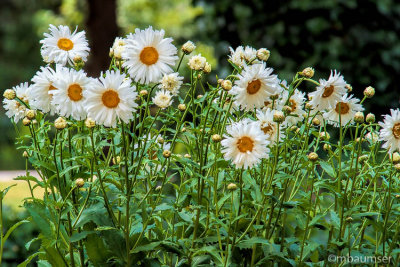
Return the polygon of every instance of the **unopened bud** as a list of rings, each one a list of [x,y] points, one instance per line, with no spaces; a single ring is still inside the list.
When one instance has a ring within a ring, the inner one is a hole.
[[[213,142],[220,142],[222,139],[220,135],[218,134],[213,134],[215,135],[211,135],[213,136],[211,137]]]
[[[313,152],[312,152],[308,154],[308,159],[313,162],[317,161],[318,159],[319,158],[317,153]]]
[[[399,163],[394,166],[396,171],[399,172],[400,172],[400,163]]]
[[[330,144],[324,144],[323,149],[325,151],[330,151],[332,148]]]
[[[281,111],[275,111],[273,115],[273,121],[279,123],[280,123],[284,122],[285,118],[285,116],[283,112]]]
[[[290,106],[286,106],[286,105],[282,107],[282,111],[285,112],[283,113],[287,115],[291,113],[292,109]]]
[[[354,116],[354,121],[357,123],[364,123],[364,113],[362,112],[356,112],[356,114]]]
[[[353,220],[353,218],[349,216],[349,217],[346,218],[347,223],[348,222],[352,222]]]
[[[321,122],[320,121],[319,119],[315,117],[312,121],[313,125],[318,126],[319,126]]]
[[[31,120],[35,118],[36,114],[35,110],[29,110],[31,109],[27,110],[26,109],[25,115],[27,118]]]
[[[396,152],[392,154],[391,159],[394,164],[400,163],[400,154],[397,152]]]
[[[181,111],[185,111],[186,109],[186,105],[182,103],[178,105],[178,109]]]
[[[353,89],[351,85],[350,84],[346,84],[345,87],[347,89],[347,93],[353,92],[352,91]]]
[[[193,52],[196,47],[196,46],[192,41],[188,41],[184,44],[183,44],[181,49],[183,53],[185,53],[187,55]]]
[[[141,95],[139,96],[147,96],[148,95],[148,91],[146,90],[141,90],[139,94]]]
[[[121,157],[119,156],[115,156],[117,157],[113,157],[112,160],[113,164],[115,165],[119,165],[121,161]]]
[[[367,155],[361,155],[358,159],[360,163],[364,163],[368,160],[369,156]]]
[[[26,117],[25,117],[22,122],[24,126],[29,126],[31,124],[31,120]]]
[[[165,158],[169,158],[171,155],[171,151],[167,150],[165,150],[163,151],[163,155]]]
[[[210,73],[212,69],[211,65],[207,62],[204,67],[203,72],[206,74]]]
[[[92,128],[96,126],[96,124],[94,120],[88,117],[85,121],[85,126],[88,128]]]
[[[229,183],[231,184],[228,184],[227,189],[231,191],[233,191],[237,189],[237,185],[233,183]]]
[[[372,98],[375,94],[375,89],[373,87],[369,86],[364,90],[364,96],[366,96],[368,98]]]
[[[191,155],[189,154],[185,154],[184,157],[190,159],[191,157]]]
[[[308,67],[304,69],[303,70],[301,73],[301,75],[307,78],[312,78],[314,76],[314,72],[315,73],[313,68],[309,67]]]
[[[197,96],[197,99],[200,99],[204,96],[200,94],[200,95]]]
[[[28,152],[26,151],[24,151],[22,155],[24,158],[28,158],[29,156]]]
[[[308,102],[305,104],[305,109],[308,110],[312,110],[313,108],[312,104]]]
[[[15,91],[11,89],[8,89],[4,91],[3,96],[5,98],[9,100],[13,100],[16,96],[16,92]]]
[[[375,115],[371,113],[370,113],[368,114],[367,114],[366,118],[366,122],[369,123],[374,123],[375,121]]]
[[[229,80],[223,80],[221,84],[221,87],[226,91],[228,91],[232,89],[232,82]]]
[[[82,188],[83,187],[85,183],[84,179],[80,178],[79,178],[75,180],[75,184],[78,188]]]
[[[330,134],[327,132],[321,132],[320,135],[320,139],[325,140],[326,141],[330,139]]]
[[[157,142],[160,144],[164,144],[165,141],[163,137],[159,136],[157,139]]]
[[[160,191],[162,188],[159,184],[155,189],[156,191]]]
[[[59,130],[61,130],[65,128],[66,128],[67,124],[67,121],[62,117],[60,117],[56,119],[54,123],[55,128]]]
[[[257,50],[256,55],[257,59],[261,60],[262,61],[267,61],[269,59],[270,55],[270,51],[264,48],[260,48],[262,49]]]

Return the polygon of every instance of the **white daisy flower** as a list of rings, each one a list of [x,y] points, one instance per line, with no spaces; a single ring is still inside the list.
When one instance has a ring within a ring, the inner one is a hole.
[[[72,34],[68,26],[61,25],[57,27],[50,25],[49,29],[51,33],[44,33],[45,38],[39,42],[42,43],[41,53],[43,58],[45,62],[49,63],[56,62],[54,63],[65,65],[69,63],[73,66],[73,61],[75,57],[80,57],[85,63],[90,50],[85,35],[84,31],[77,32],[77,28]]]
[[[244,46],[240,46],[235,49],[235,50],[231,47],[229,47],[230,52],[231,54],[229,57],[230,61],[236,65],[243,68],[244,67],[248,64],[260,63],[257,59],[257,50],[249,46],[243,47]]]
[[[205,67],[207,63],[206,58],[202,56],[200,55],[202,54],[198,54],[191,57],[188,62],[188,66],[193,70],[203,70]]]
[[[361,104],[357,104],[360,100],[356,98],[353,98],[353,95],[348,95],[346,94],[334,105],[332,109],[331,109],[327,112],[323,114],[324,118],[331,124],[337,127],[339,127],[339,115],[340,117],[341,125],[344,126],[353,120],[354,116],[356,112],[363,111],[364,109]]]
[[[169,91],[173,95],[177,95],[182,84],[183,77],[179,76],[179,73],[173,73],[169,74],[164,74],[164,75],[160,82],[159,88]]]
[[[304,115],[305,117],[306,113],[303,108],[306,99],[305,98],[305,93],[302,92],[297,89],[295,89],[295,90],[289,100],[290,101],[287,101],[289,93],[286,89],[283,93],[282,101],[282,105],[286,105],[291,108],[290,109],[290,113],[286,118],[285,123],[288,125],[295,125],[299,122],[304,120]]]
[[[90,85],[93,80],[92,78],[87,77],[86,73],[83,70],[77,71],[73,69],[65,68],[61,68],[56,71],[54,78],[53,86],[58,89],[49,91],[52,96],[51,104],[55,107],[57,112],[60,116],[67,117],[71,116],[74,120],[80,120],[85,119],[87,115],[85,107],[85,100],[84,93]]]
[[[170,106],[172,103],[173,102],[171,93],[169,91],[163,90],[159,90],[152,99],[153,103],[157,105],[159,108],[164,109]]]
[[[110,51],[115,58],[117,59],[121,59],[122,57],[122,52],[125,50],[126,40],[122,38],[118,37],[117,37],[114,42],[112,48],[111,47]]]
[[[313,99],[309,102],[314,107],[320,110],[334,108],[337,102],[347,93],[347,89],[345,87],[346,83],[343,77],[340,73],[335,70],[333,73],[332,70],[328,81],[321,79],[319,81],[320,85],[316,87],[316,91],[309,93],[309,95]]]
[[[7,99],[3,99],[3,106],[6,111],[6,113],[5,113],[9,118],[13,118],[14,122],[17,123],[17,122],[25,117],[25,113],[27,109],[25,105],[21,104],[20,102],[15,99],[11,100]],[[15,92],[17,97],[22,101],[28,105],[30,104],[31,98],[30,92],[31,88],[27,82],[25,82],[12,88]]]
[[[379,133],[380,141],[385,141],[385,142],[382,147],[388,150],[389,153],[391,154],[396,151],[400,151],[400,110],[398,109],[395,110],[391,109],[391,115],[386,115],[384,116],[384,120],[383,122],[379,122],[379,124],[382,128]]]
[[[32,79],[33,83],[31,87],[32,101],[32,106],[36,109],[43,111],[44,113],[51,112],[51,114],[54,114],[55,110],[53,105],[51,104],[52,96],[49,92],[57,89],[54,86],[55,72],[52,68],[48,67],[41,67],[40,71],[38,71]],[[60,65],[57,65],[57,69],[61,67]]]
[[[265,63],[248,66],[245,66],[241,74],[238,74],[238,80],[235,81],[233,88],[228,92],[234,96],[234,101],[243,109],[248,111],[257,108],[262,108],[266,104],[263,102],[268,101],[269,96],[277,94],[280,91],[279,80],[276,75],[272,75],[273,69],[271,68],[266,68]]]
[[[270,109],[268,109],[264,111],[259,110],[258,109],[256,114],[259,124],[260,128],[268,137],[269,142],[270,140],[270,146],[274,145],[276,143],[278,135],[278,124],[279,126],[279,141],[283,141],[282,140],[285,136],[283,125],[275,122],[273,120],[274,111]]]
[[[137,96],[136,87],[131,85],[131,80],[126,78],[126,74],[121,74],[118,70],[116,71],[106,71],[105,76],[101,73],[99,80],[93,81],[84,93],[86,100],[85,106],[89,117],[96,121],[96,123],[109,127],[115,127],[117,123],[117,118],[127,123],[133,118],[133,113],[138,105],[135,102]]]
[[[175,65],[176,60],[178,59],[177,54],[177,48],[172,44],[173,38],[164,38],[164,30],[159,31],[154,30],[151,26],[144,30],[136,29],[135,34],[128,35],[124,51],[122,52],[122,56],[125,61],[122,65],[127,68],[131,77],[136,81],[147,84],[153,82],[158,82],[161,78],[163,74],[172,72],[171,66]]]
[[[232,160],[233,164],[238,168],[250,168],[258,164],[262,158],[269,158],[269,148],[267,147],[269,144],[268,137],[260,128],[259,123],[247,119],[234,123],[226,128],[226,134],[221,142],[222,146],[222,152],[224,155],[225,160]]]

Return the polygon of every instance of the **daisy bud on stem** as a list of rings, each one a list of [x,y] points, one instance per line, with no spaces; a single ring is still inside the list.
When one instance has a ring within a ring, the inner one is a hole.
[[[368,98],[372,98],[375,94],[375,89],[373,87],[369,86],[364,90],[364,96]]]
[[[3,96],[5,98],[9,100],[13,100],[16,96],[16,92],[15,91],[11,89],[8,89],[4,91]]]
[[[186,105],[182,103],[178,105],[178,109],[183,112],[184,111],[186,110]]]
[[[160,144],[164,144],[165,141],[163,137],[159,136],[157,139],[157,142]]]
[[[399,163],[394,166],[396,171],[399,172],[400,172],[400,163]]]
[[[318,126],[319,126],[321,122],[320,121],[318,118],[314,118],[312,121],[313,125]]]
[[[330,144],[324,144],[323,149],[325,151],[330,151],[332,148]]]
[[[212,69],[211,65],[207,62],[204,67],[203,72],[206,74],[210,73]]]
[[[171,151],[167,150],[165,150],[163,151],[163,155],[165,158],[169,158],[171,155]]]
[[[320,135],[320,139],[327,141],[330,139],[330,134],[327,132],[321,132]]]
[[[215,135],[211,135],[213,136],[211,137],[213,142],[217,142],[216,143],[221,141],[222,139],[220,135],[218,134],[213,134]]]
[[[375,115],[371,113],[370,113],[368,114],[367,114],[366,118],[366,122],[369,123],[374,123],[375,121]]]
[[[22,122],[24,126],[29,126],[31,124],[31,120],[26,117],[25,117]]]
[[[148,95],[148,91],[146,90],[141,90],[139,94],[141,95],[139,96],[147,96]]]
[[[396,152],[392,154],[391,159],[394,165],[395,164],[400,163],[400,154],[397,152]]]
[[[317,161],[319,157],[317,153],[313,152],[312,152],[308,154],[308,159],[313,162]]]
[[[22,155],[24,158],[28,158],[29,156],[28,152],[26,151],[24,151]]]
[[[311,103],[307,102],[305,106],[306,111],[307,110],[311,110],[313,108]]]
[[[257,59],[261,60],[259,61],[264,61],[264,62],[268,60],[270,56],[270,51],[265,48],[260,48],[262,49],[257,50],[256,55]]]
[[[232,82],[229,80],[223,80],[221,83],[221,87],[226,91],[230,91],[232,88]]]
[[[78,188],[82,188],[83,187],[85,183],[84,179],[80,178],[78,178],[77,180],[76,178],[75,184]]]
[[[311,78],[313,77],[315,72],[313,68],[312,67],[308,67],[304,69],[303,70],[301,73],[301,75],[307,78]]]
[[[273,121],[279,123],[280,123],[284,122],[285,118],[285,116],[283,112],[281,111],[275,111],[273,117]]]
[[[233,183],[229,183],[231,184],[228,184],[227,189],[231,191],[233,191],[237,189],[237,185]]]
[[[156,191],[160,191],[162,188],[159,184],[155,189]]]
[[[85,126],[90,129],[91,128],[95,127],[96,125],[95,121],[92,119],[88,117],[85,121]]]
[[[28,110],[25,112],[25,116],[29,119],[31,120],[35,118],[36,114],[35,110]]]
[[[191,157],[191,155],[189,154],[185,154],[184,157],[190,159]]]
[[[62,117],[60,117],[56,119],[54,123],[55,128],[59,130],[61,130],[65,128],[66,128],[67,124],[66,120]]]
[[[191,53],[195,50],[196,46],[192,41],[188,41],[182,45],[181,49],[183,53],[187,55]]]
[[[356,112],[355,116],[354,117],[354,121],[357,123],[364,123],[364,113],[362,112]]]
[[[348,93],[352,92],[353,90],[352,86],[350,84],[346,84],[345,87],[346,88]]]

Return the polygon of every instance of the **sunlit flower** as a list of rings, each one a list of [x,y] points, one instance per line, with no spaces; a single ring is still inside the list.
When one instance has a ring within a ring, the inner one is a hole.
[[[182,84],[183,77],[179,76],[179,73],[172,73],[170,74],[164,74],[164,75],[159,86],[158,87],[162,89],[164,89],[170,92],[171,92],[172,95],[177,95]]]
[[[268,137],[260,128],[259,123],[252,121],[248,119],[244,119],[227,127],[226,131],[227,133],[221,142],[222,146],[222,152],[226,160],[232,160],[233,164],[238,168],[250,168],[256,165],[264,158],[268,158],[269,148],[267,147],[269,143]]]
[[[330,74],[328,81],[321,79],[319,81],[320,85],[316,87],[316,91],[309,93],[309,96],[313,99],[309,102],[312,106],[320,110],[334,108],[337,102],[339,102],[343,95],[347,94],[347,89],[345,88],[346,82],[341,74],[335,71]]]
[[[102,73],[99,79],[92,82],[87,90],[84,91],[84,96],[86,99],[85,105],[88,113],[88,117],[92,118],[97,124],[101,124],[108,127],[115,127],[119,118],[121,120],[127,124],[133,117],[133,113],[138,105],[135,102],[137,95],[135,86],[131,86],[131,80],[126,78],[125,74],[122,74],[118,71],[106,71],[105,78]]]
[[[192,56],[189,60],[188,65],[192,70],[203,70],[205,67],[207,62],[205,57],[201,56],[201,54],[200,54]]]
[[[122,56],[125,61],[122,65],[127,68],[130,75],[135,81],[147,84],[153,82],[158,82],[164,74],[173,72],[171,66],[175,65],[176,60],[178,59],[177,55],[177,48],[172,43],[172,38],[164,38],[165,33],[164,30],[159,31],[154,29],[151,26],[144,30],[136,29],[135,34],[128,35],[124,51],[122,52]]]
[[[243,109],[248,111],[256,108],[260,108],[264,107],[265,103],[263,102],[268,101],[268,97],[275,94],[280,91],[279,80],[276,75],[272,74],[273,70],[272,68],[266,68],[265,63],[248,66],[245,66],[242,72],[238,76],[238,80],[235,81],[235,86],[229,92],[229,94],[232,94],[237,105]]]
[[[50,93],[52,95],[52,99],[51,103],[56,109],[57,113],[61,116],[68,117],[70,116],[76,120],[81,120],[86,118],[85,101],[84,93],[90,85],[93,80],[87,76],[83,70],[77,71],[73,69],[65,68],[59,68],[56,72],[54,78],[53,86],[58,89],[54,90],[51,90]]]
[[[55,72],[52,68],[48,67],[41,67],[40,71],[38,71],[32,79],[32,83],[33,82],[31,91],[32,97],[32,105],[33,107],[42,111],[46,113],[51,111],[51,114],[54,114],[55,110],[53,105],[51,104],[52,96],[51,91],[57,89],[53,86],[55,78]],[[62,68],[62,65],[57,65],[56,69]]]
[[[355,98],[351,95],[346,94],[336,103],[334,107],[331,108],[328,112],[324,113],[324,118],[331,124],[337,127],[341,124],[343,126],[347,124],[352,122],[355,114],[360,111],[363,111],[364,109],[361,104],[358,104],[360,99]]]
[[[172,96],[170,92],[165,90],[159,90],[156,94],[152,99],[154,103],[155,104],[162,109],[164,109],[168,107],[172,104]]]
[[[257,50],[249,46],[243,47],[244,46],[240,46],[235,49],[235,51],[231,46],[229,49],[231,54],[229,57],[230,61],[236,65],[243,68],[244,67],[248,64],[260,63],[257,59]]]
[[[80,57],[84,61],[86,61],[90,50],[85,35],[84,31],[77,32],[77,28],[72,34],[69,28],[70,27],[61,25],[57,27],[51,24],[49,28],[50,33],[44,33],[45,38],[39,42],[42,43],[41,53],[43,58],[45,62],[50,63],[54,62],[58,64],[66,65],[67,63],[74,64],[73,61],[75,57]]]
[[[379,133],[380,141],[385,141],[385,142],[382,147],[388,150],[389,153],[391,154],[396,151],[400,151],[400,110],[398,109],[395,110],[391,109],[391,115],[386,115],[384,116],[384,120],[383,122],[379,122],[379,124],[382,128]]]
[[[261,110],[257,110],[257,118],[260,125],[260,129],[268,136],[268,140],[270,141],[270,145],[274,145],[276,143],[277,139],[278,131],[279,133],[279,141],[281,141],[285,136],[283,125],[275,122],[273,120],[274,111],[269,109],[262,111]],[[278,129],[278,124],[279,126],[279,132]]]
[[[17,123],[17,122],[25,117],[25,113],[27,109],[25,105],[21,104],[20,102],[15,99],[11,100],[7,99],[3,99],[3,106],[6,111],[6,113],[5,113],[9,118],[13,118],[14,122]],[[21,84],[12,88],[15,91],[16,95],[20,100],[29,105],[31,98],[30,92],[31,88],[27,82]]]

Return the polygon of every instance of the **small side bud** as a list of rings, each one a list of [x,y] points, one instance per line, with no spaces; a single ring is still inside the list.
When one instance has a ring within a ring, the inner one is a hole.
[[[29,156],[28,152],[26,151],[24,151],[22,155],[24,158],[28,158]]]
[[[147,96],[148,95],[148,91],[146,90],[141,90],[139,94],[141,95],[139,96]]]
[[[356,112],[356,114],[354,116],[354,121],[357,123],[364,123],[364,113],[362,112]]]
[[[375,115],[371,113],[370,113],[368,114],[367,114],[366,118],[366,122],[369,123],[374,123],[375,121]]]
[[[113,157],[112,160],[113,164],[115,165],[119,165],[121,161],[121,157],[119,156],[115,156],[117,157]]]
[[[163,137],[159,136],[157,139],[157,142],[160,144],[164,144],[165,141]]]
[[[36,111],[34,110],[29,110],[31,109],[27,110],[26,109],[25,115],[27,118],[31,120],[35,118],[36,114]]]
[[[317,161],[319,157],[317,153],[313,152],[312,152],[308,154],[308,159],[313,162]]]
[[[191,155],[189,154],[185,154],[184,157],[188,159],[192,158],[191,157]]]
[[[3,96],[5,98],[9,100],[13,100],[16,96],[16,92],[15,91],[11,89],[8,89],[4,91]]]
[[[26,117],[25,117],[22,122],[24,126],[29,126],[31,124],[31,120]]]
[[[364,90],[364,96],[366,96],[368,98],[372,98],[375,94],[375,89],[373,87],[369,86]]]
[[[330,151],[332,148],[330,144],[324,144],[323,149],[325,151]]]
[[[212,69],[211,65],[207,62],[204,67],[203,71],[205,74],[209,74],[212,70]]]
[[[353,90],[352,86],[350,84],[346,84],[345,87],[346,88],[348,93],[352,92]]]
[[[319,126],[321,123],[319,119],[315,117],[312,121],[312,124],[316,126]]]
[[[313,68],[309,67],[308,67],[304,69],[303,70],[301,73],[301,75],[307,78],[311,78],[313,77],[315,72]]]
[[[204,96],[200,94],[200,95],[197,96],[197,99],[200,99]]]
[[[394,165],[395,164],[400,163],[400,154],[397,152],[396,152],[392,154],[391,159]]]
[[[400,172],[400,163],[399,163],[394,166],[396,171],[399,172]]]
[[[233,183],[229,183],[231,184],[228,184],[227,189],[231,191],[235,191],[237,189],[237,185]]]
[[[178,105],[178,109],[183,112],[184,111],[186,110],[186,105],[183,103],[182,103]]]
[[[67,124],[67,121],[62,117],[60,117],[56,119],[54,123],[55,128],[59,130],[61,130],[65,128],[66,128]]]
[[[321,132],[320,135],[320,139],[321,139],[325,141],[331,140],[330,139],[330,134],[327,132]]]

